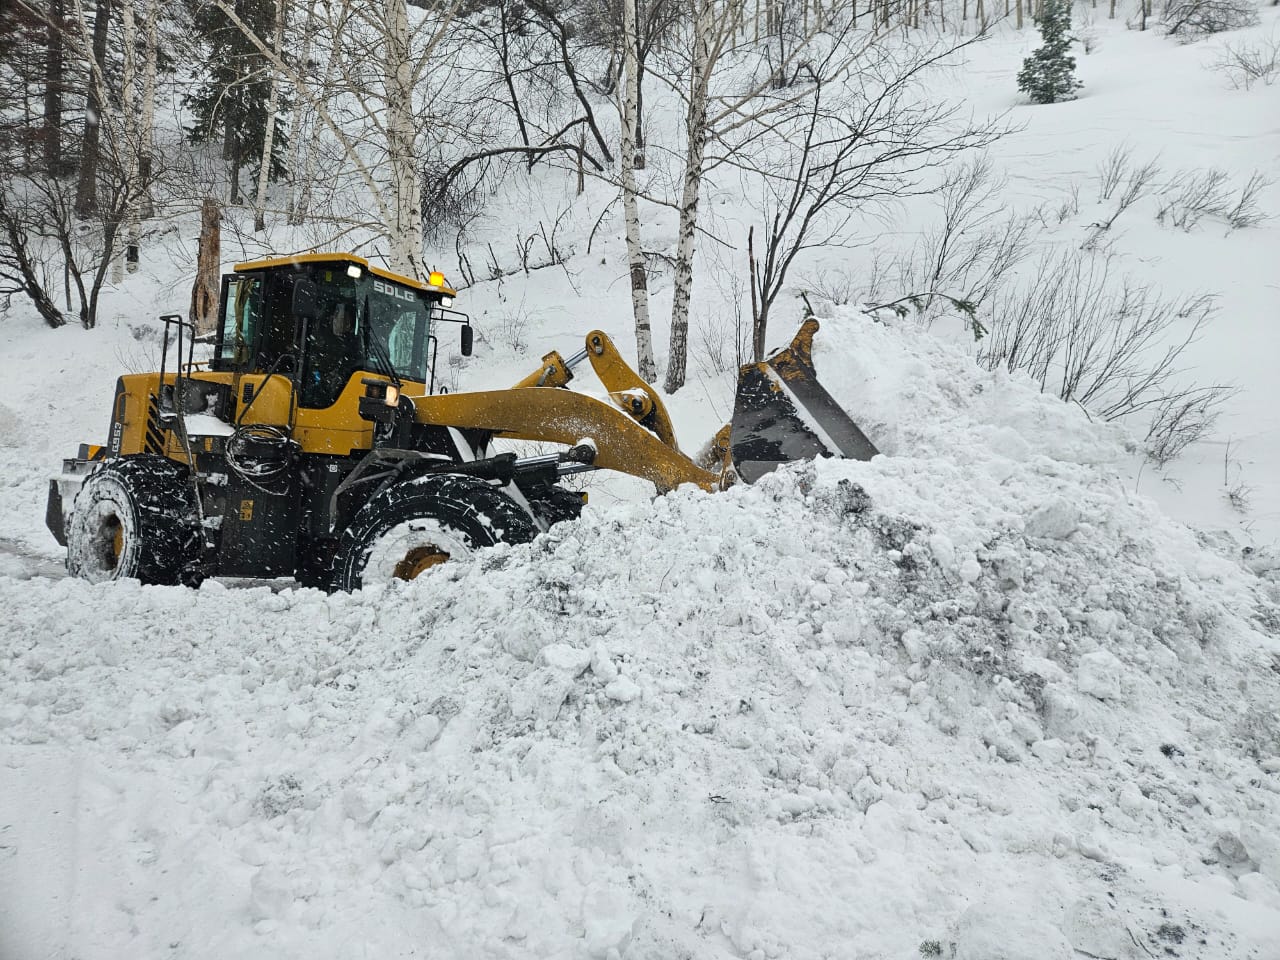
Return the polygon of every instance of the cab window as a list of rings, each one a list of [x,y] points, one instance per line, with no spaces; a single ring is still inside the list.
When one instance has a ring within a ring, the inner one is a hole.
[[[262,313],[262,277],[239,275],[227,277],[223,303],[223,313],[220,332],[220,346],[217,358],[219,368],[242,367],[249,362],[260,332]]]

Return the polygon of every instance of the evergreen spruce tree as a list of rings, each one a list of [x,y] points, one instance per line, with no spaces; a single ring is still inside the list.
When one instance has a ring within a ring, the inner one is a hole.
[[[240,173],[256,170],[261,158],[266,129],[267,107],[270,89],[269,62],[227,17],[211,4],[200,6],[192,19],[197,33],[208,44],[207,73],[201,86],[185,99],[196,120],[187,132],[194,142],[222,142],[222,157],[231,167],[230,203],[240,202]],[[269,38],[272,34],[275,12],[274,0],[235,0],[236,13],[260,37]],[[272,149],[270,177],[275,179],[285,174],[284,158],[287,142],[283,124],[277,122]]]
[[[1071,0],[1044,0],[1041,15],[1037,21],[1044,44],[1025,60],[1017,78],[1018,89],[1028,94],[1033,103],[1046,104],[1074,98],[1074,91],[1083,85],[1074,77],[1075,59],[1068,51],[1073,39],[1070,35],[1071,17]]]

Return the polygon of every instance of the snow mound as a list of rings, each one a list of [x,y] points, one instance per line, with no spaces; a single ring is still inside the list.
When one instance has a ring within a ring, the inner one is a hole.
[[[1280,609],[1272,582],[1209,548],[1098,470],[1116,451],[1113,435],[1015,379],[979,372],[962,354],[916,332],[839,317],[819,333],[818,372],[888,454],[870,463],[826,461],[794,466],[718,496],[685,489],[651,502],[596,509],[534,542],[432,570],[422,580],[331,598],[309,590],[155,588],[0,578],[0,604],[12,613],[0,644],[0,761],[24,778],[64,784],[76,823],[33,821],[18,792],[0,795],[0,821],[19,824],[0,869],[0,905],[18,913],[31,877],[65,869],[77,878],[63,936],[79,955],[345,957],[357,952],[484,957],[1037,957],[1262,957],[1280,953]],[[62,829],[77,837],[70,863],[38,855]]]
[[[1081,409],[1039,392],[1025,375],[982,371],[960,347],[924,333],[914,323],[887,324],[871,320],[848,306],[822,322],[814,343],[814,361],[821,381],[886,454],[897,456],[938,456],[964,463],[983,460],[1023,462],[1038,456],[1075,463],[1105,464],[1120,459],[1123,434],[1113,425],[1091,422]]]

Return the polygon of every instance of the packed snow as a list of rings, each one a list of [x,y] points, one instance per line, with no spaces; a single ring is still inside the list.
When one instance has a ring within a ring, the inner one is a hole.
[[[845,363],[838,391],[889,455],[868,463],[825,461],[790,468],[719,495],[691,491],[592,511],[535,542],[433,570],[417,582],[332,597],[311,590],[146,588],[48,579],[0,580],[0,602],[10,615],[0,662],[0,735],[20,789],[6,792],[5,956],[56,942],[71,956],[379,956],[908,957],[935,944],[964,958],[1185,957],[1264,958],[1280,955],[1280,584],[1249,569],[1237,550],[1197,538],[1098,467],[1120,453],[1108,430],[1014,378],[978,371],[963,353],[929,338],[846,315],[824,325],[818,366],[831,373],[855,341],[874,362]]]
[[[282,583],[168,589],[67,580],[42,521],[48,477],[81,440],[101,442],[115,375],[155,367],[159,334],[143,316],[186,302],[190,278],[156,264],[109,293],[100,329],[48,331],[17,315],[0,365],[0,958],[329,957],[816,958],[1002,960],[1144,959],[1273,960],[1280,956],[1280,579],[1274,345],[1276,227],[1227,237],[1174,235],[1134,224],[1117,241],[1160,283],[1214,286],[1223,294],[1225,330],[1196,353],[1211,377],[1248,381],[1226,418],[1258,494],[1253,537],[1221,504],[1221,447],[1193,451],[1177,489],[1137,464],[1134,435],[1042,394],[1021,377],[979,370],[962,338],[825,304],[814,356],[822,381],[885,454],[869,463],[802,463],[717,495],[686,489],[653,500],[639,484],[595,486],[584,517],[534,541],[432,569],[421,580],[332,596]],[[1114,26],[1080,66],[1085,95],[1077,103],[1017,111],[1029,128],[993,151],[1011,174],[1009,200],[1045,201],[1123,140],[1179,162],[1275,168],[1277,86],[1232,94],[1202,68],[1206,45],[1183,48]],[[502,386],[595,325],[629,344],[625,260],[617,237],[561,274],[548,270],[463,292],[487,344],[460,374],[463,386]],[[1038,38],[1007,35],[952,80],[981,111],[1013,107],[1016,64]],[[726,377],[704,371],[668,403],[686,450],[710,436],[731,403]],[[502,345],[494,329],[528,311],[527,346]],[[743,208],[715,197],[708,216],[733,228]],[[1198,531],[1163,513],[1152,494],[1203,526]],[[669,303],[669,284],[658,284],[655,316]]]

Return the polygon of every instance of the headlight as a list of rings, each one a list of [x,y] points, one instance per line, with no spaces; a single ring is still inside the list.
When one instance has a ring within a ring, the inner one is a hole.
[[[397,407],[400,394],[399,388],[389,383],[386,388],[385,400],[385,404],[390,407]]]
[[[362,275],[362,270],[360,266],[352,264],[347,267],[347,276],[353,279],[359,279]]]
[[[442,307],[451,307],[454,301],[454,298],[450,296],[442,296],[439,302]]]

